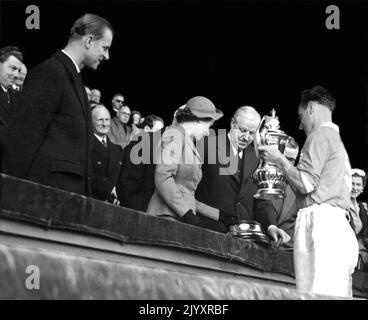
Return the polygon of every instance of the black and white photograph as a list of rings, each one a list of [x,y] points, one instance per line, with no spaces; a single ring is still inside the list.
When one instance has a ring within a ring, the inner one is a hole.
[[[117,0],[113,1],[0,1],[0,300],[130,300],[124,306],[132,319],[234,318],[243,300],[363,300],[368,298],[368,195],[366,188],[368,168],[368,3],[361,1],[248,1],[244,0],[202,1]]]

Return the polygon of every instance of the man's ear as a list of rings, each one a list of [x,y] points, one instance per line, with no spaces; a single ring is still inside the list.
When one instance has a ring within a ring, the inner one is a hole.
[[[308,112],[309,114],[313,114],[315,107],[315,103],[313,101],[309,101],[311,102],[308,102],[308,106],[307,109],[308,107]]]
[[[86,35],[85,37],[86,37],[84,42],[85,44],[85,46],[88,50],[92,45],[93,39],[94,41],[93,35]]]

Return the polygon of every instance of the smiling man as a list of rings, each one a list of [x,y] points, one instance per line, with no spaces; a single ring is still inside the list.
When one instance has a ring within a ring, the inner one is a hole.
[[[90,154],[93,141],[93,137],[89,104],[84,85],[80,76],[80,70],[86,67],[96,70],[102,62],[109,59],[109,51],[113,37],[113,29],[109,22],[99,16],[91,14],[86,14],[76,20],[69,33],[69,39],[65,48],[57,52],[48,59],[29,72],[16,115],[9,131],[9,136],[6,159],[7,172],[12,175],[54,187],[85,195],[91,195],[90,177],[91,173]]]
[[[118,183],[120,179],[123,159],[123,149],[119,146],[112,143],[107,136],[110,126],[110,114],[106,107],[100,104],[92,109],[92,118],[94,133],[94,144],[92,150],[92,165],[93,169],[92,180],[92,196],[103,201],[107,201],[117,205],[119,204],[117,193]]]
[[[8,128],[8,124],[12,116],[15,107],[14,102],[14,96],[11,88],[15,84],[17,80],[20,75],[23,63],[23,56],[21,52],[17,47],[13,46],[8,46],[0,49],[0,152],[1,158],[3,157],[5,140],[7,140]]]

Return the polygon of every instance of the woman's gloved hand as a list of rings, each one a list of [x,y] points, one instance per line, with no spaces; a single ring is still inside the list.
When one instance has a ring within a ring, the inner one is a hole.
[[[186,213],[182,218],[185,223],[186,223],[200,227],[201,227],[201,225],[200,218],[195,215],[194,213],[191,209],[186,212]]]
[[[229,212],[221,210],[220,209],[219,216],[219,221],[223,222],[227,227],[231,225],[237,224],[237,220],[238,220],[237,216],[235,212]]]

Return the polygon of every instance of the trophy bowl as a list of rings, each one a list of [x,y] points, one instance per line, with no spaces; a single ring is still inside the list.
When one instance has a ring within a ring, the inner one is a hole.
[[[230,226],[229,230],[229,234],[235,237],[262,243],[265,244],[270,244],[269,238],[263,233],[261,226],[261,224],[256,221],[248,220],[239,220],[238,224]]]
[[[253,175],[253,180],[257,186],[257,191],[254,197],[260,199],[284,198],[287,181],[281,170],[273,162],[265,161],[262,157],[258,166]],[[271,112],[272,116],[264,116],[257,130],[256,137],[255,148],[259,145],[264,145],[271,146],[278,149],[283,154],[284,154],[286,146],[290,138],[286,133],[279,129],[279,122],[275,112],[274,108]]]

